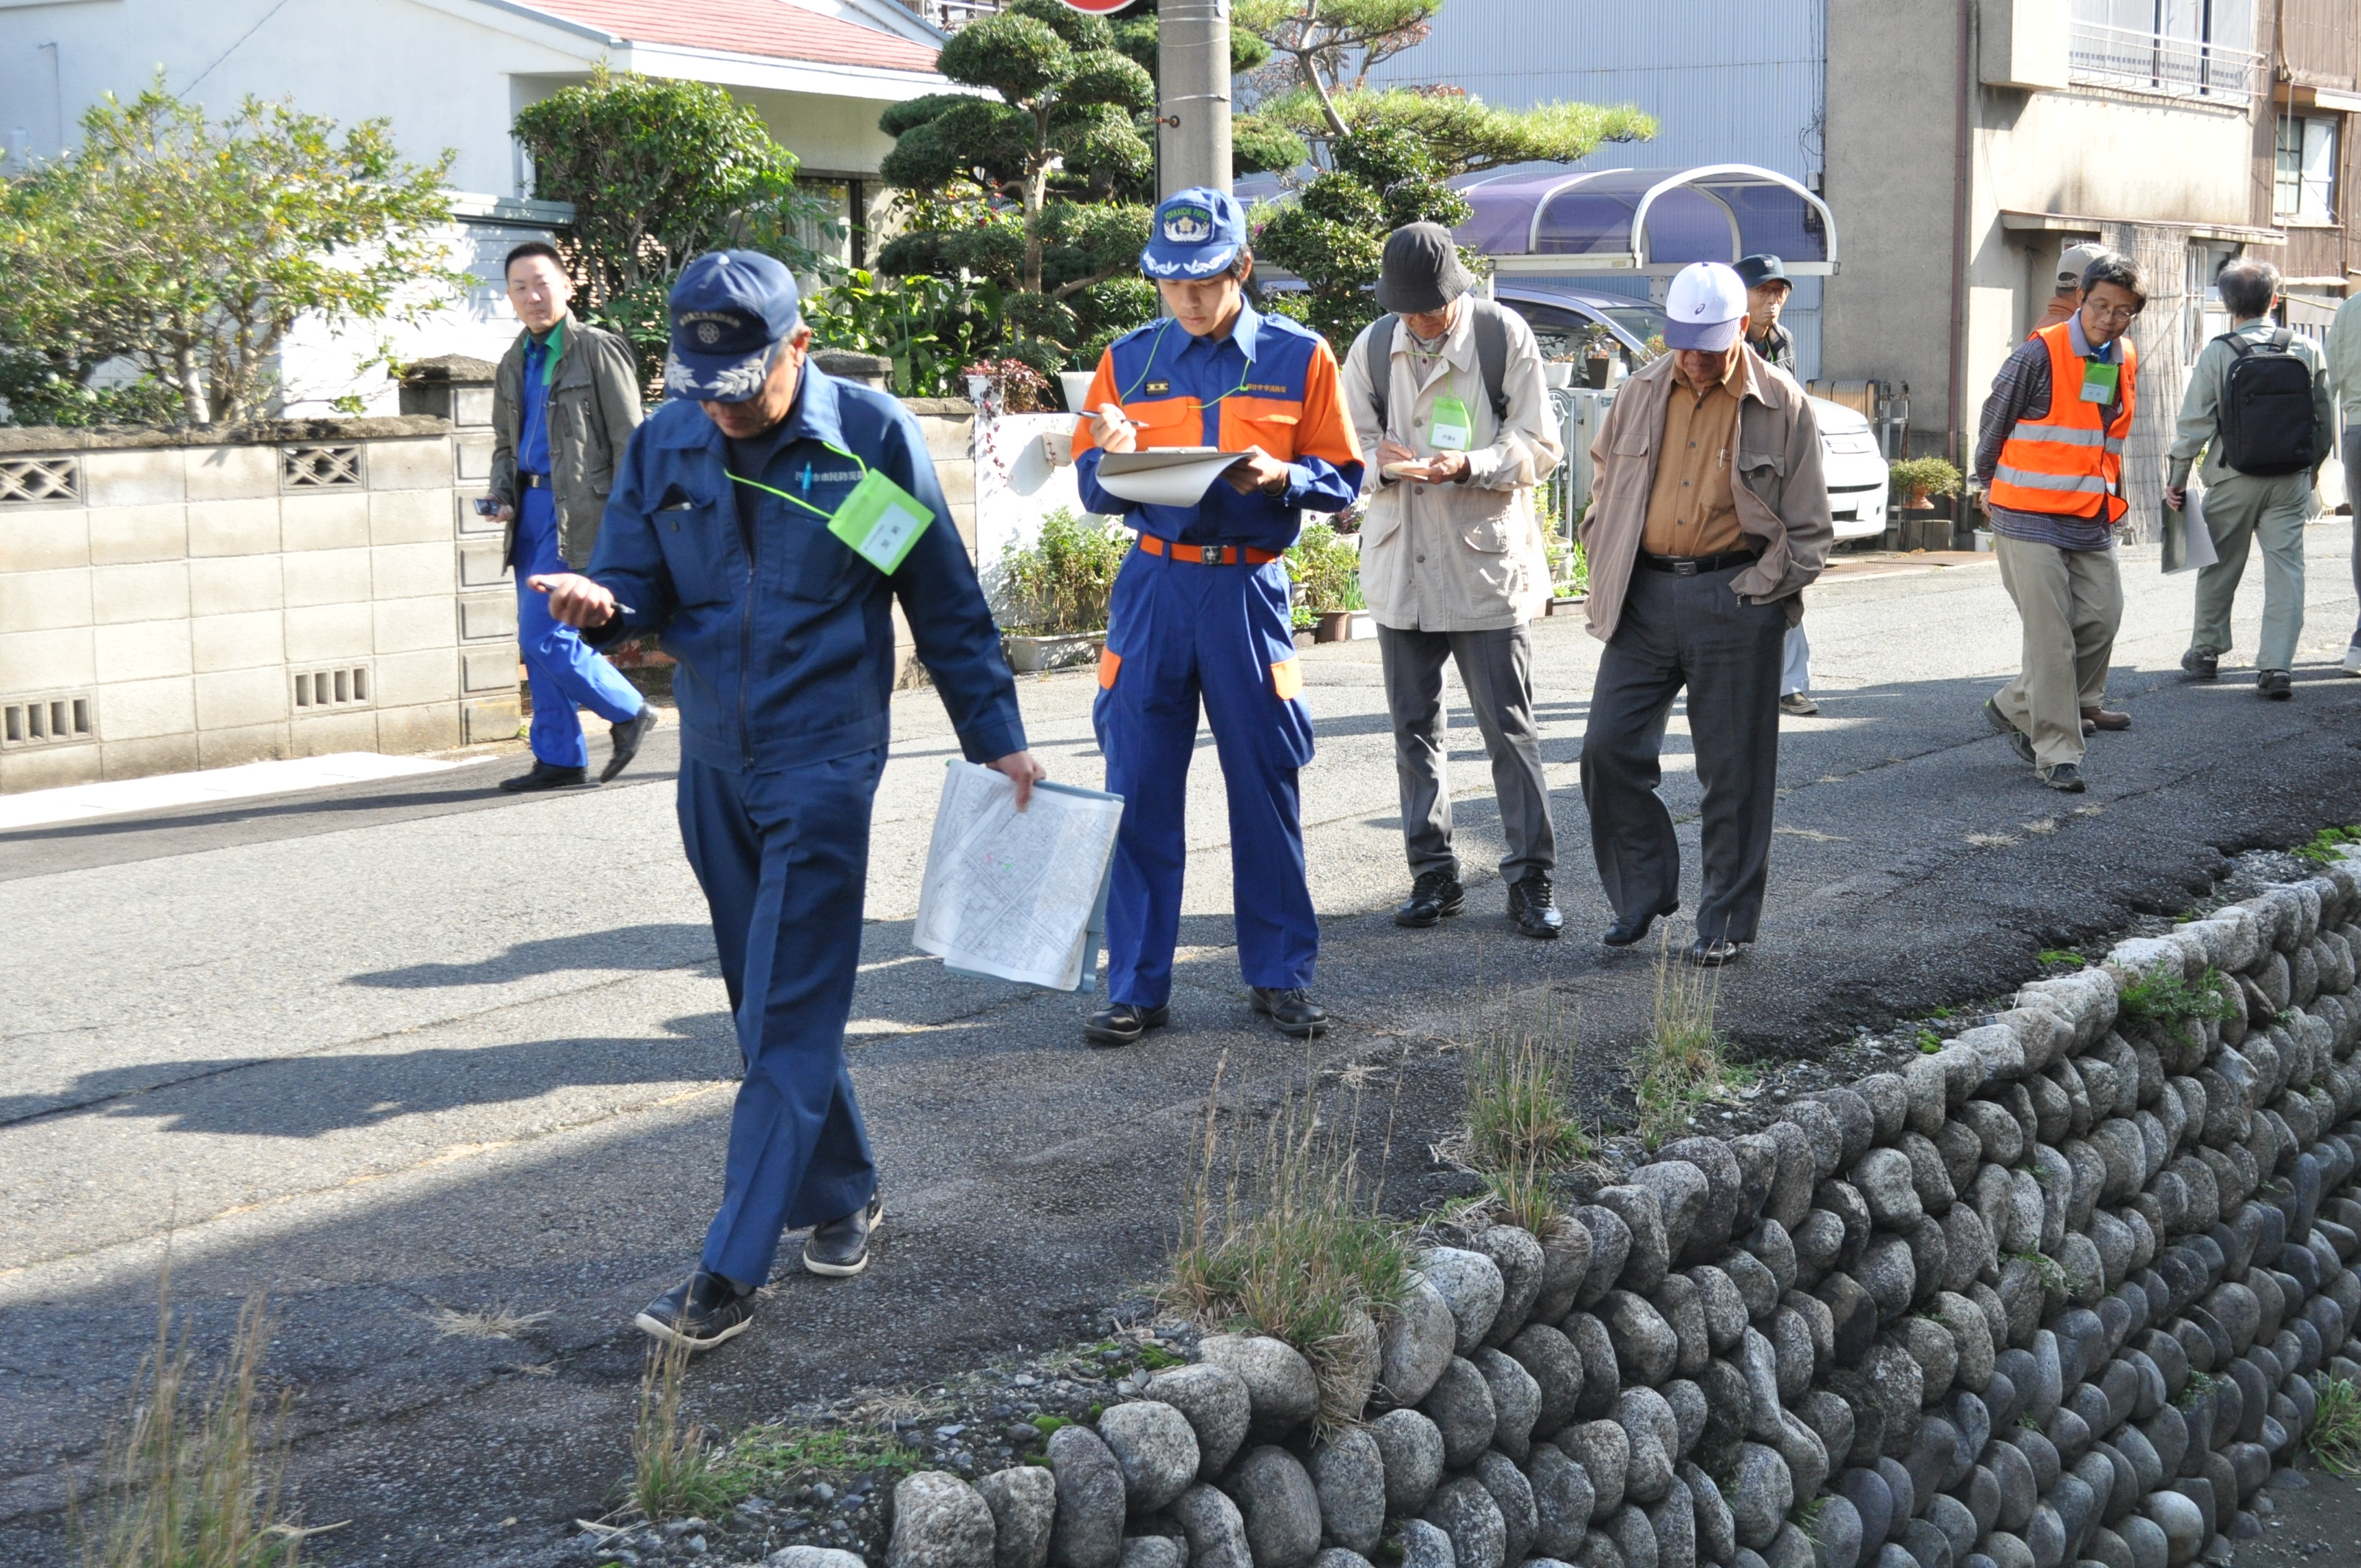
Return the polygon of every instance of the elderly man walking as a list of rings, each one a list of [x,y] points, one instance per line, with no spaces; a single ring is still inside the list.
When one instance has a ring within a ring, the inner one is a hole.
[[[1553,589],[1531,490],[1563,460],[1536,341],[1522,318],[1471,293],[1476,281],[1441,225],[1419,223],[1389,236],[1376,297],[1389,312],[1352,344],[1343,371],[1344,401],[1363,448],[1378,455],[1363,485],[1370,501],[1361,537],[1361,587],[1377,626],[1395,740],[1402,821],[1412,888],[1394,916],[1400,926],[1426,928],[1464,908],[1444,744],[1443,672],[1455,661],[1490,762],[1509,853],[1500,865],[1510,920],[1521,935],[1550,940],[1563,930],[1552,887],[1556,846],[1533,714],[1531,621]]]
[[[1793,288],[1781,258],[1766,252],[1742,257],[1734,268],[1747,290],[1748,313],[1747,345],[1766,365],[1793,378],[1801,376],[1793,335],[1779,322]],[[1816,716],[1819,710],[1810,696],[1810,646],[1799,614],[1785,632],[1779,703],[1782,713],[1798,717]]]
[[[2123,603],[2113,532],[2127,510],[2122,485],[2122,451],[2136,409],[2137,353],[2124,333],[2146,302],[2141,276],[2130,259],[2110,252],[2092,262],[2084,274],[2081,309],[2065,322],[2040,328],[2004,363],[1983,408],[1974,471],[1985,490],[2002,581],[2018,609],[2023,628],[2020,674],[1983,706],[1984,715],[2048,788],[2082,793],[2085,725],[2127,729],[2130,717],[2103,708],[2104,686]]]
[[[1817,423],[1802,389],[1745,346],[1746,290],[1737,272],[1721,264],[1692,264],[1673,279],[1666,302],[1666,353],[1627,382],[1595,439],[1596,496],[1581,532],[1590,568],[1588,630],[1607,644],[1597,676],[1580,766],[1596,860],[1616,918],[1601,939],[1610,946],[1631,946],[1679,905],[1679,853],[1673,820],[1658,792],[1661,747],[1673,703],[1685,688],[1702,801],[1703,887],[1687,961],[1718,967],[1755,939],[1765,886],[1775,798],[1782,641],[1800,612],[1799,594],[1821,571],[1833,538]]]
[[[2259,544],[2265,558],[2265,606],[2257,661],[2258,696],[2272,701],[2292,696],[2291,668],[2303,618],[2305,521],[2312,507],[2317,474],[2334,444],[2335,413],[2324,357],[2315,345],[2274,323],[2280,275],[2268,261],[2242,260],[2224,269],[2217,288],[2235,325],[2204,345],[2191,374],[2170,452],[2165,499],[2177,510],[2185,505],[2190,470],[2202,452],[2202,515],[2218,558],[2197,573],[2193,636],[2180,665],[2191,679],[2212,681],[2232,643],[2231,608],[2252,546]]]
[[[2344,431],[2341,455],[2348,507],[2352,513],[2352,568],[2356,596],[2361,596],[2361,293],[2356,293],[2338,309],[2328,338],[2328,362],[2332,383],[2342,402]],[[2361,677],[2361,619],[2357,622],[2341,663],[2344,674]]]

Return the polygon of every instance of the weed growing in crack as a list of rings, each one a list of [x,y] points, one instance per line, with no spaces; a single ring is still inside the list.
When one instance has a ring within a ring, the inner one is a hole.
[[[1668,936],[1660,939],[1653,1014],[1650,1033],[1630,1068],[1639,1115],[1639,1135],[1651,1150],[1685,1133],[1696,1110],[1726,1093],[1731,1073],[1724,1062],[1716,1025],[1719,971],[1684,964],[1674,955]]]
[[[2290,852],[2297,857],[2316,865],[2327,866],[2340,860],[2342,848],[2349,844],[2361,843],[2361,826],[2324,828],[2306,843],[2293,849]]]
[[[2070,965],[2077,969],[2085,967],[2086,961],[2079,953],[2067,950],[2044,948],[2037,954],[2037,961],[2044,967]]]
[[[1377,1370],[1380,1321],[1397,1309],[1411,1288],[1411,1240],[1405,1228],[1377,1212],[1374,1194],[1363,1194],[1353,1135],[1358,1113],[1333,1127],[1319,1115],[1315,1088],[1290,1097],[1269,1121],[1260,1140],[1224,1132],[1219,1113],[1221,1071],[1217,1068],[1188,1211],[1162,1293],[1166,1302],[1208,1330],[1248,1328],[1292,1345],[1312,1363],[1321,1387],[1320,1429],[1332,1430],[1356,1420]],[[1216,1170],[1228,1168],[1217,1191]]]
[[[2169,1027],[2191,1021],[2223,1020],[2231,1016],[2238,1004],[2230,989],[2234,983],[2210,966],[2195,983],[2168,970],[2144,975],[2120,990],[2119,1014],[2136,1023]]]
[[[2361,1388],[2349,1379],[2323,1377],[2315,1379],[2317,1411],[2309,1443],[2315,1457],[2335,1475],[2348,1478],[2361,1474]]]
[[[632,1438],[633,1475],[629,1489],[629,1504],[650,1520],[720,1511],[736,1501],[717,1465],[715,1451],[703,1426],[686,1420],[682,1408],[686,1369],[693,1351],[685,1342],[668,1341],[649,1349],[641,1386],[638,1413]]]
[[[78,1539],[82,1568],[295,1568],[306,1531],[281,1511],[281,1485],[287,1453],[287,1399],[283,1395],[268,1424],[261,1410],[260,1369],[274,1327],[265,1302],[258,1293],[245,1303],[227,1362],[207,1391],[198,1389],[186,1330],[174,1341],[169,1267],[159,1287],[156,1343],[140,1366],[127,1423],[108,1435],[94,1519],[84,1517],[78,1499],[69,1496],[69,1529]]]
[[[1563,1019],[1554,999],[1546,999],[1526,1019],[1494,1026],[1480,1042],[1465,1051],[1466,1163],[1483,1172],[1545,1171],[1590,1157],[1594,1149],[1572,1113],[1574,1027]]]
[[[466,1312],[442,1305],[422,1315],[445,1338],[512,1340],[552,1321],[555,1313],[545,1310],[525,1312],[496,1301],[491,1307]]]
[[[2192,1409],[2213,1386],[2213,1378],[2208,1374],[2192,1370],[2174,1403],[2182,1409]]]

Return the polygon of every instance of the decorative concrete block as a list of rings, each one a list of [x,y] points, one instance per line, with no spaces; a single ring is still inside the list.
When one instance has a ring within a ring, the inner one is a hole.
[[[280,758],[286,754],[287,726],[282,721],[239,728],[200,730],[197,739],[200,768],[212,769]]]
[[[18,696],[94,684],[95,671],[92,628],[80,627],[48,630],[0,633],[0,694]]]
[[[91,574],[93,622],[104,625],[170,618],[185,619],[189,612],[188,565],[183,560],[93,567]]]
[[[187,497],[192,501],[276,498],[279,493],[280,455],[275,446],[226,444],[188,449],[185,467]]]
[[[332,605],[367,605],[371,599],[371,552],[366,548],[291,553],[281,558],[285,601],[289,608]]]
[[[282,614],[277,611],[255,611],[235,614],[195,618],[190,625],[193,670],[199,674],[266,666],[279,667],[287,660]]]
[[[40,572],[0,572],[0,626],[11,631],[28,631],[92,625],[91,569],[79,567]]]
[[[497,539],[463,543],[457,548],[459,584],[463,589],[495,589],[508,586],[511,581],[510,570],[503,565],[503,549]]]
[[[439,543],[447,544],[454,532],[451,514],[445,493],[436,489],[371,492],[367,498],[368,519],[368,543],[386,545]]]
[[[279,500],[282,548],[289,553],[367,548],[372,542],[372,498],[365,491],[349,488],[290,493]]]
[[[473,509],[474,497],[483,493],[479,487],[455,491],[450,497],[451,513],[455,520],[454,530],[459,536],[500,540],[504,537],[508,525],[497,518],[481,515]]]
[[[288,663],[297,666],[337,660],[367,658],[374,650],[374,620],[371,605],[360,603],[321,606],[288,610],[284,620]]]
[[[504,698],[474,699],[465,703],[462,709],[463,743],[474,745],[517,739],[521,722],[521,706],[511,684],[510,696]]]
[[[464,493],[481,494],[489,479],[494,442],[489,435],[463,434],[454,439],[454,477]]]
[[[171,732],[122,741],[107,740],[100,748],[102,779],[110,781],[192,771],[200,765],[196,734],[183,726]]]
[[[434,702],[450,703],[457,697],[457,663],[447,647],[424,652],[382,655],[375,661],[374,700],[381,709]]]
[[[60,787],[100,781],[103,777],[102,748],[95,744],[71,744],[0,752],[0,794]]]
[[[368,446],[364,475],[371,490],[440,489],[452,486],[454,470],[449,437],[439,436],[432,438],[370,442]]]
[[[279,723],[288,718],[290,707],[290,681],[283,668],[269,667],[202,674],[195,677],[196,722],[201,732]]]
[[[469,595],[460,598],[460,637],[467,641],[500,637],[513,641],[517,634],[517,607],[512,595]]]
[[[89,512],[75,507],[11,507],[0,512],[0,572],[41,571],[84,566],[90,563]]]
[[[447,600],[456,586],[455,553],[447,540],[431,543],[377,546],[370,551],[371,569],[370,593],[379,601],[437,595]]]
[[[195,725],[193,681],[189,677],[103,685],[98,691],[98,720],[102,742],[112,748],[119,742],[192,733]],[[105,773],[109,778],[137,775],[120,772],[111,757]]]
[[[513,696],[517,690],[519,657],[513,646],[469,647],[460,652],[461,690],[467,695],[490,692],[505,692]]]
[[[245,556],[276,554],[281,547],[280,504],[276,499],[202,502],[187,507],[187,554],[192,557]]]
[[[408,652],[430,649],[447,650],[457,641],[453,598],[446,596],[390,600],[381,599],[368,608],[374,618],[373,647],[380,653]]]
[[[192,559],[189,563],[190,610],[194,617],[279,609],[285,604],[281,557],[275,554]]]
[[[465,744],[459,713],[447,699],[430,704],[379,711],[376,749],[387,752],[411,752],[450,750]],[[511,714],[510,734],[514,734],[514,718]]]
[[[85,452],[81,455],[84,495],[91,507],[135,506],[182,501],[187,499],[186,450],[180,448],[137,448],[124,450]]]
[[[289,755],[297,757],[357,751],[366,751],[378,750],[378,713],[372,708],[366,707],[292,720],[290,726]]]
[[[181,618],[97,627],[93,633],[96,678],[102,685],[189,675],[193,673],[188,620]]]
[[[190,554],[186,508],[179,503],[92,510],[86,513],[91,563],[96,565],[180,559]]]

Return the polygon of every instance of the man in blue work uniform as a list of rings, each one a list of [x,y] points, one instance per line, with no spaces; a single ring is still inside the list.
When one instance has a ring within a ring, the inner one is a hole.
[[[632,354],[620,337],[570,317],[571,284],[552,246],[535,241],[515,247],[503,264],[508,296],[524,328],[495,370],[490,499],[493,513],[508,523],[505,563],[516,573],[519,641],[532,696],[532,770],[501,783],[512,794],[587,785],[588,755],[576,709],[585,707],[609,722],[612,750],[599,780],[609,781],[632,761],[656,713],[602,655],[586,647],[574,630],[554,620],[528,580],[591,558],[619,455],[641,420],[639,374]]]
[[[1093,512],[1123,514],[1140,537],[1114,587],[1094,719],[1110,791],[1126,798],[1112,873],[1107,919],[1108,1005],[1092,1016],[1083,1032],[1093,1046],[1127,1046],[1167,1021],[1186,856],[1185,787],[1202,707],[1213,730],[1227,792],[1238,955],[1254,1009],[1298,1038],[1323,1033],[1326,1014],[1309,996],[1319,936],[1306,878],[1297,773],[1312,756],[1312,733],[1292,639],[1290,580],[1279,554],[1296,540],[1301,510],[1338,512],[1358,495],[1363,468],[1356,434],[1342,405],[1337,364],[1325,340],[1283,317],[1255,313],[1243,291],[1252,266],[1244,213],[1227,192],[1193,188],[1159,203],[1140,267],[1159,289],[1169,316],[1115,341],[1103,355],[1074,444],[1081,499]],[[1160,447],[1213,447],[1244,455],[1194,505],[1169,506],[1126,501],[1101,483],[1104,455]]]
[[[793,275],[773,258],[733,250],[697,258],[673,289],[667,400],[640,430],[628,449],[588,575],[539,577],[554,617],[599,641],[653,630],[680,663],[676,689],[683,732],[677,808],[686,853],[707,896],[745,1067],[730,1132],[724,1196],[696,1272],[638,1315],[644,1332],[701,1350],[745,1330],[785,1229],[816,1226],[802,1253],[805,1268],[831,1277],[859,1273],[881,1215],[875,1168],[842,1052],[856,977],[873,798],[886,754],[895,664],[892,609],[896,598],[968,757],[1010,777],[1021,809],[1042,771],[1027,751],[1014,687],[991,617],[914,420],[891,398],[809,367]]]

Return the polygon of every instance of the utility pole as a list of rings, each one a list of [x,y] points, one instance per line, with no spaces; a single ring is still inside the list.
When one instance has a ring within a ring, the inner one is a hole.
[[[1232,156],[1229,0],[1159,0],[1158,139],[1159,198],[1192,187],[1232,189]]]

